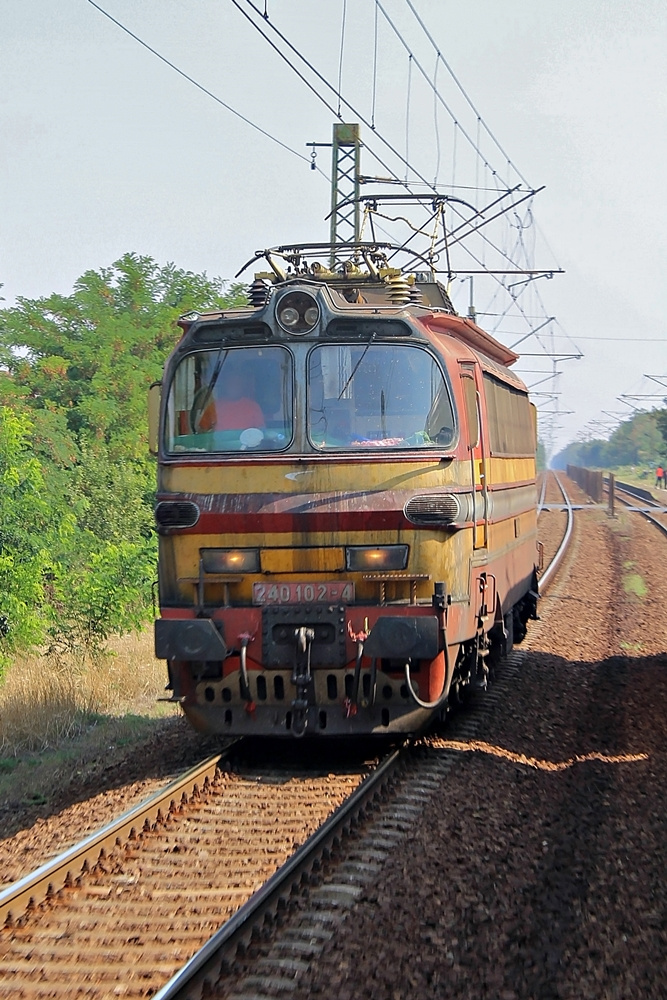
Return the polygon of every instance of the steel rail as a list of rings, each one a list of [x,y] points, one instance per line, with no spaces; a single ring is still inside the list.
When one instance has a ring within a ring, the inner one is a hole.
[[[239,944],[250,939],[253,928],[266,913],[275,911],[280,899],[284,899],[303,873],[311,869],[315,861],[351,822],[353,817],[376,792],[397,762],[408,743],[393,752],[297,851],[213,936],[154,996],[153,1000],[182,1000],[186,998],[202,996],[206,980],[214,981],[218,978],[223,958],[232,954]],[[557,552],[540,582],[540,590],[544,592],[553,579],[571,537],[573,521],[573,509],[563,485],[554,473],[567,508],[568,518],[566,532]],[[546,474],[542,494],[546,487]]]
[[[548,473],[545,471],[543,474],[540,495],[537,508],[537,515],[539,516],[545,504],[546,485]]]
[[[154,996],[152,1000],[174,1000],[192,996],[201,997],[205,980],[218,977],[222,960],[227,955],[234,952],[238,945],[250,939],[253,928],[264,915],[275,911],[301,877],[311,869],[328,848],[339,838],[370,799],[376,795],[410,744],[406,742],[387,757],[304,843],[206,943]]]
[[[172,1000],[192,996],[200,996],[206,980],[218,975],[224,957],[235,952],[238,946],[249,941],[253,929],[266,914],[275,912],[304,874],[312,870],[322,856],[350,827],[364,807],[379,791],[400,760],[410,742],[406,742],[387,757],[304,843],[154,996],[154,1000]],[[96,863],[102,850],[115,846],[117,840],[167,812],[171,803],[212,777],[223,754],[218,754],[201,763],[111,823],[0,893],[0,927],[10,914],[19,915],[30,903],[37,904],[66,884],[69,878],[75,878],[89,865]],[[568,518],[566,532],[557,552],[540,581],[540,592],[544,593],[552,581],[571,537],[573,513],[569,498],[558,476],[554,474],[567,508]],[[546,486],[546,474],[541,491],[544,498]]]
[[[549,565],[542,575],[539,582],[539,587],[540,595],[545,594],[555,578],[558,569],[568,547],[571,537],[574,521],[572,504],[561,481],[554,470],[553,475],[558,485],[563,497],[567,515],[567,524],[565,533],[559,547]]]
[[[615,495],[622,494],[632,497],[634,501],[639,499],[649,503],[663,512],[665,510],[660,503],[646,491],[638,487],[616,481],[615,484]],[[650,511],[644,508],[636,506],[636,503],[632,503],[621,496],[618,498],[631,510],[640,514],[657,527],[663,534],[667,536],[667,526],[650,513]],[[608,490],[608,479],[604,479],[606,484]]]
[[[119,817],[52,859],[31,873],[13,883],[0,892],[0,929],[10,919],[16,919],[32,905],[36,905],[80,875],[84,869],[97,863],[101,852],[115,847],[117,841],[129,836],[133,830],[140,830],[148,823],[155,821],[159,815],[166,815],[171,805],[203,786],[206,780],[213,777],[224,752],[207,758]]]

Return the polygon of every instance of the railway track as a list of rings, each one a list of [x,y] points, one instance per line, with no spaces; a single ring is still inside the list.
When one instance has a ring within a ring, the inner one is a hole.
[[[543,571],[540,578],[540,591],[542,595],[550,587],[556,575],[569,544],[574,523],[573,508],[568,495],[557,473],[553,472],[551,474],[556,482],[561,493],[566,515],[566,525],[562,540],[549,564]],[[545,473],[544,482],[546,488],[547,477]]]
[[[297,775],[273,768],[237,774],[219,770],[227,762],[221,757],[212,757],[143,804],[0,894],[0,918],[6,921],[0,940],[0,997],[77,996],[99,997],[155,995],[160,1000],[202,996],[205,982],[215,983],[223,966],[249,947],[295,895],[306,892],[297,932],[286,942],[269,945],[253,964],[241,996],[255,996],[289,982],[315,959],[335,924],[377,873],[388,853],[397,850],[455,758],[438,748],[437,739],[395,749],[365,777],[363,767],[340,774]],[[473,712],[455,716],[447,737],[473,741],[520,669],[521,652],[509,656],[490,691],[474,700]],[[541,591],[549,587],[569,541],[573,512],[562,484],[556,477],[568,514],[568,528],[551,566],[542,574]],[[322,865],[358,822],[362,831],[346,843],[328,878],[317,874]]]
[[[659,529],[663,535],[667,535],[667,523],[658,516],[656,512],[660,512],[661,518],[666,518],[667,512],[666,508],[656,500],[649,491],[624,483],[616,481],[614,487],[614,493],[627,508],[640,514]],[[608,491],[609,479],[605,478],[605,487]]]

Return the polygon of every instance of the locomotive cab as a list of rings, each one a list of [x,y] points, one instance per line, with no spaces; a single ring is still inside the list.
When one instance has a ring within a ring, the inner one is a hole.
[[[183,336],[166,366],[157,431],[160,619],[155,624],[156,655],[168,661],[170,692],[198,730],[236,735],[336,735],[415,732],[445,704],[450,691],[485,679],[485,656],[495,636],[506,643],[515,620],[517,637],[533,608],[536,540],[534,434],[525,386],[506,367],[516,357],[469,321],[457,317],[442,287],[428,277],[406,279],[395,270],[356,272],[350,284],[350,266],[333,273],[314,263],[306,273],[259,275],[253,285],[254,307],[183,318]]]

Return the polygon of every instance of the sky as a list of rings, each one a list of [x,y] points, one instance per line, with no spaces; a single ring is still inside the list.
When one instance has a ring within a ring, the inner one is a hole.
[[[362,172],[382,177],[392,171],[419,191],[418,174],[479,208],[499,181],[544,190],[483,232],[508,253],[522,240],[524,267],[566,271],[515,289],[516,306],[495,279],[473,278],[473,295],[480,323],[510,345],[553,316],[541,333],[523,339],[518,370],[535,391],[544,433],[554,451],[580,436],[598,436],[606,413],[631,414],[619,396],[660,392],[645,374],[667,375],[665,316],[667,301],[667,213],[664,164],[667,154],[667,5],[658,0],[411,0],[435,47],[404,0],[254,0],[267,33],[275,26],[337,90],[339,77],[344,121],[374,120],[375,132],[362,123]],[[314,87],[334,108],[327,108],[244,17],[254,12],[245,0],[99,0],[101,8],[222,101],[289,148],[260,133],[189,82],[113,23],[88,0],[0,0],[0,293],[9,307],[19,298],[67,294],[84,271],[106,267],[128,250],[229,280],[258,248],[328,238],[329,150],[318,148],[317,171],[309,170],[309,142],[329,143],[338,100],[321,80]],[[450,292],[460,313],[468,310],[470,257],[459,248]],[[488,242],[472,247],[487,268],[497,259]],[[553,353],[584,356],[561,362],[553,381]],[[313,84],[314,77],[292,52],[290,58]],[[409,161],[409,168],[381,142],[381,136]],[[478,157],[464,135],[480,148]]]

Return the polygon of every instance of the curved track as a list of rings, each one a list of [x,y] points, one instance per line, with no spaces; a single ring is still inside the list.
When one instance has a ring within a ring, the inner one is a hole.
[[[162,999],[202,995],[204,981],[214,979],[223,961],[248,942],[259,925],[282,907],[296,887],[305,882],[373,801],[372,855],[391,849],[392,838],[406,835],[438,775],[422,752],[405,746],[393,752],[362,781],[362,772],[334,775],[298,782],[272,771],[248,780],[216,771],[222,759],[213,757],[132,811],[1,894],[0,900],[7,923],[0,945],[0,996],[145,996],[148,992]],[[519,651],[501,669],[499,682],[475,706],[472,714],[455,717],[452,732],[468,739],[476,735],[490,706],[504,694],[522,658]],[[340,898],[354,900],[358,882],[374,870],[365,852],[363,861],[350,860],[356,880],[338,887],[335,904],[324,893],[325,905],[340,908]],[[556,476],[568,514],[566,533],[553,561],[543,574],[539,589],[544,592],[555,576],[572,532],[572,509],[561,482]],[[410,774],[386,807],[378,801],[391,783],[401,786],[400,774],[406,767]],[[209,860],[235,839],[236,861],[227,854],[210,866]],[[230,839],[232,812],[238,817],[239,830]],[[243,833],[241,817],[256,810]],[[320,940],[314,929],[307,941]],[[299,812],[308,822],[295,823]]]
[[[567,520],[565,532],[562,541],[549,565],[545,568],[540,579],[540,592],[544,593],[552,583],[555,577],[564,555],[567,550],[571,537],[573,525],[573,510],[568,496],[562,483],[557,474],[554,471],[552,474],[561,492],[567,515]]]

